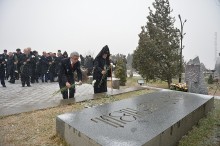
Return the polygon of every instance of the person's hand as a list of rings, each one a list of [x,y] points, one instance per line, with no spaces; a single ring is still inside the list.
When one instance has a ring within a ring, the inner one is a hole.
[[[49,64],[52,64],[52,62],[49,62]]]
[[[27,62],[23,62],[24,66],[26,63]]]
[[[68,82],[66,82],[66,87],[69,88],[71,87],[71,84]]]
[[[80,80],[78,83],[78,85],[82,85],[82,81]]]
[[[113,68],[115,68],[115,65],[112,63],[110,63],[110,66]]]
[[[27,59],[27,61],[30,61],[30,59]]]
[[[104,69],[102,72],[103,75],[107,73],[106,72]]]

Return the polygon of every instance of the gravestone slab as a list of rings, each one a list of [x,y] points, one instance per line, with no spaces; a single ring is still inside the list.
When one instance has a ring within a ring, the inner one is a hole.
[[[205,95],[171,91],[160,91],[131,98],[87,109],[80,111],[59,115],[56,119],[56,131],[66,142],[72,146],[97,146],[101,145],[108,146],[176,146],[178,141],[191,129],[193,125],[197,124],[199,120],[207,114],[213,107],[214,100],[211,96]]]
[[[206,94],[207,96],[208,92],[207,86],[205,82],[203,73],[204,71],[199,60],[199,57],[197,57],[194,59],[189,61],[186,66],[185,73],[185,81],[188,87],[188,91],[192,93]]]

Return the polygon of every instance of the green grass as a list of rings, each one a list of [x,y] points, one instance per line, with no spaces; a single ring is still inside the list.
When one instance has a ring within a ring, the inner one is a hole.
[[[220,100],[215,100],[215,106],[214,110],[210,113],[209,113],[207,117],[200,120],[198,125],[193,127],[193,130],[192,130],[185,136],[181,139],[178,146],[219,146],[220,144],[220,104]]]
[[[155,81],[151,80],[147,82],[145,80],[145,85],[147,85],[160,88],[168,89],[168,83],[164,81],[158,80]],[[137,80],[140,79],[144,79],[141,77],[128,77],[127,79],[126,86],[136,86],[138,85]],[[174,83],[178,83],[178,79],[173,79],[172,82]]]
[[[153,86],[154,87],[163,88],[167,89],[168,87],[168,86],[167,82],[162,81],[158,80],[155,81],[151,80],[147,82],[145,80],[145,85]],[[128,77],[127,79],[126,86],[135,86],[139,85],[137,82],[138,79],[144,79],[141,77]],[[178,82],[177,79],[174,79],[173,82],[176,83]]]
[[[142,79],[142,77],[128,77],[127,79],[126,86],[135,86],[139,85],[137,82],[138,79]]]

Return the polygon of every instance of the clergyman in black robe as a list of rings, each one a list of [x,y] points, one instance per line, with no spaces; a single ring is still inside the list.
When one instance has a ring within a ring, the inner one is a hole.
[[[108,47],[107,45],[102,48],[102,49],[96,57],[94,61],[94,65],[93,80],[97,80],[96,81],[94,85],[94,93],[98,93],[107,92],[107,77],[109,77],[111,76],[110,65],[110,52]]]

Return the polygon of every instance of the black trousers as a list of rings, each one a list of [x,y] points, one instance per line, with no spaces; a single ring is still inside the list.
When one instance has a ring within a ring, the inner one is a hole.
[[[30,78],[28,74],[21,73],[21,78],[22,86],[26,85],[24,84],[26,83],[29,87],[30,83]]]
[[[49,72],[49,78],[51,82],[54,82],[54,73],[53,72]]]
[[[74,98],[75,91],[75,87],[72,87],[68,89],[61,92],[62,93],[63,99]],[[59,85],[60,89],[62,89],[66,87],[66,83],[62,82],[59,81]],[[72,84],[70,85],[74,84],[74,82],[69,84]],[[68,94],[68,90],[69,92],[69,97]]]
[[[4,85],[5,85],[5,70],[1,71],[0,72],[0,76],[1,84]]]
[[[35,83],[35,80],[38,84],[38,76],[35,72],[34,76],[32,73],[31,79],[31,83]]]
[[[42,74],[41,75],[41,79],[43,83],[44,81],[47,82],[48,78],[48,74],[46,73]]]
[[[31,70],[31,83],[35,83],[36,79],[36,72],[34,66]]]
[[[15,82],[15,70],[16,69],[12,68],[8,71],[10,78],[10,82],[13,83]]]
[[[15,74],[15,79],[18,80],[19,80],[20,75],[21,73],[20,69],[21,65],[17,65],[17,67],[15,69],[16,73]]]

